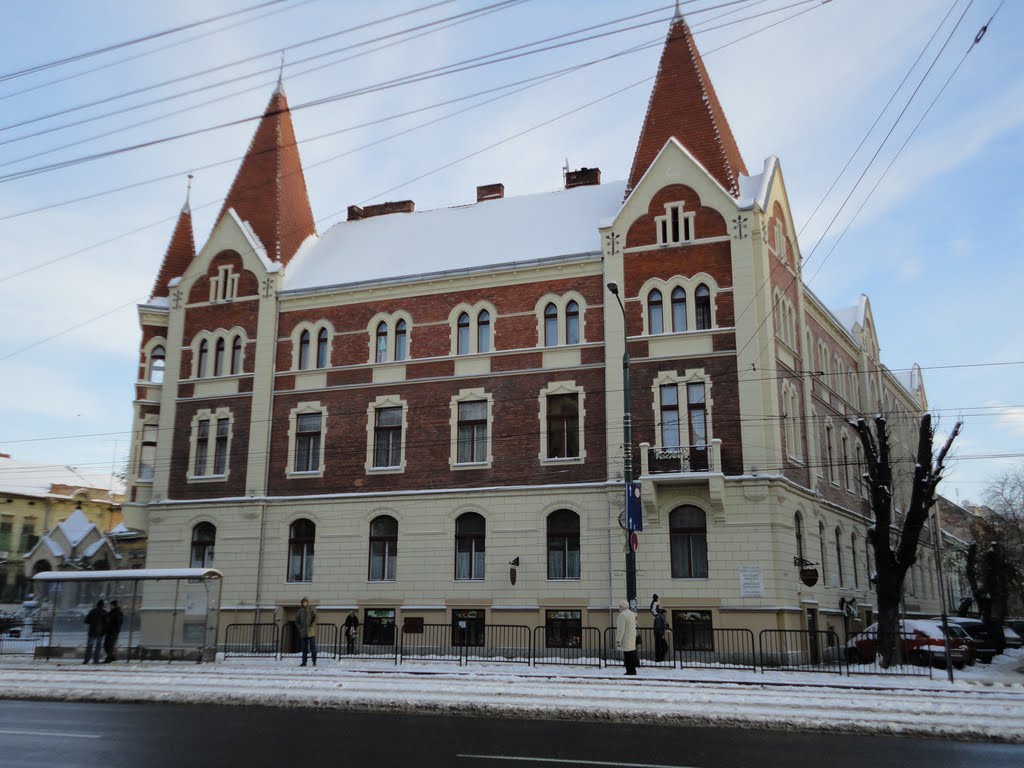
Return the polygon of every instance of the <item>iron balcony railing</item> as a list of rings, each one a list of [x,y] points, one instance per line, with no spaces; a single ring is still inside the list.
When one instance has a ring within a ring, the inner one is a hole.
[[[722,472],[721,453],[721,439],[714,439],[704,444],[672,447],[652,446],[648,443],[640,443],[641,475],[656,474],[717,473]]]

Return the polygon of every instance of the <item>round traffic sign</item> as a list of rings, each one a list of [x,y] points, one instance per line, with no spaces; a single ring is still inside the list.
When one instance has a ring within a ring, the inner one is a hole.
[[[629,543],[630,549],[635,553],[638,549],[639,542],[636,532],[631,532],[629,539]]]

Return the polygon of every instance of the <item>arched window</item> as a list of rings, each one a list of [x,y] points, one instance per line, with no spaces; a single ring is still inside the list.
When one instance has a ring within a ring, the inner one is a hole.
[[[406,359],[408,343],[407,340],[407,325],[405,320],[400,319],[396,324],[395,339],[395,361],[402,361]]]
[[[468,313],[463,312],[458,316],[457,323],[457,338],[456,351],[458,355],[464,355],[469,353],[470,337],[470,319]]]
[[[661,291],[657,289],[652,289],[648,295],[648,331],[651,335],[663,333],[664,329],[663,318],[663,304]]]
[[[214,371],[214,376],[222,376],[224,371],[223,369],[225,353],[225,341],[223,337],[217,339],[215,346]]]
[[[298,370],[307,370],[309,366],[310,338],[310,334],[308,330],[303,330],[300,335],[299,343],[298,366]]]
[[[579,304],[575,301],[570,301],[566,306],[566,345],[578,344],[580,339],[579,328],[580,317],[579,316]]]
[[[857,539],[856,534],[851,533],[850,544],[851,542],[851,567],[855,589],[859,589],[859,571],[857,559]]]
[[[204,338],[200,343],[198,354],[198,358],[196,372],[197,378],[202,378],[206,376],[207,361],[208,355],[208,341]]]
[[[488,310],[481,310],[477,318],[477,351],[481,353],[489,352],[491,350],[490,331],[490,318]]]
[[[382,321],[378,325],[376,331],[376,350],[375,359],[378,363],[387,361],[388,351],[388,327],[386,322]]]
[[[321,328],[318,333],[317,340],[317,345],[316,368],[326,368],[328,363],[328,332],[326,328]]]
[[[798,511],[794,516],[794,524],[797,553],[797,557],[800,563],[799,567],[803,568],[804,556],[804,552],[802,526],[802,517]]]
[[[459,516],[456,521],[455,532],[455,580],[484,580],[485,568],[485,532],[486,526],[485,519],[478,513],[466,513]]]
[[[823,586],[827,585],[826,553],[825,534],[825,528],[823,523],[819,523],[819,535],[820,563]]]
[[[551,513],[547,519],[548,579],[580,579],[580,523],[579,516],[570,510],[562,509]]]
[[[396,577],[398,529],[398,522],[392,517],[385,515],[376,518],[370,523],[369,556],[369,581],[393,581]]]
[[[683,332],[687,330],[686,306],[686,296],[683,287],[676,287],[671,294],[672,330],[676,332]]]
[[[670,545],[672,578],[708,578],[706,519],[704,511],[697,507],[688,504],[674,509],[669,515],[670,529]]]
[[[166,358],[165,348],[161,345],[157,345],[151,350],[149,358],[149,370],[147,378],[151,383],[157,384],[161,384],[164,378]]]
[[[835,528],[836,569],[837,575],[837,586],[842,587],[844,583],[843,566],[842,555],[841,532],[839,528]]]
[[[214,550],[216,534],[216,528],[212,523],[202,522],[193,527],[191,542],[190,568],[209,568],[214,566]]]
[[[312,582],[314,547],[316,528],[314,523],[307,519],[298,519],[290,526],[289,537],[288,582]]]
[[[231,363],[231,374],[238,374],[242,373],[242,340],[240,335],[235,335],[232,340]]]
[[[548,303],[544,311],[544,347],[553,347],[558,345],[558,313],[557,308],[554,303]]]
[[[710,290],[705,284],[700,284],[695,291],[695,324],[697,330],[707,330],[712,328],[712,320]]]

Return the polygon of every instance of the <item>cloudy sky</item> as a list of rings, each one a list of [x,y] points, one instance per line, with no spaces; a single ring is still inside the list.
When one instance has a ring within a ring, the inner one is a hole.
[[[185,195],[187,172],[196,169],[191,198],[198,246],[204,242],[255,126],[245,119],[263,112],[281,63],[319,231],[342,219],[348,204],[412,198],[420,210],[472,201],[476,185],[502,181],[509,196],[559,188],[563,165],[600,167],[605,180],[626,178],[673,4],[665,0],[389,0],[380,4],[331,0],[179,0],[173,3],[42,0],[8,7],[0,82],[0,450],[16,458],[105,471],[126,457],[139,332],[135,304],[147,297]],[[946,429],[961,415],[966,423],[944,494],[978,500],[990,476],[1020,463],[1024,454],[1024,343],[1017,327],[1024,274],[1018,230],[1024,223],[1024,91],[1024,3],[995,0],[738,0],[682,2],[748,167],[756,173],[767,155],[779,156],[798,226],[809,286],[833,309],[848,306],[863,292],[870,295],[885,363],[893,370],[922,365],[930,406]],[[387,81],[432,72],[413,84],[381,88]],[[128,151],[104,154],[181,134],[191,135]],[[163,35],[153,35],[221,15],[225,18]],[[147,40],[94,55],[78,56],[139,38]],[[976,34],[998,8],[986,35],[972,48]],[[866,134],[867,140],[843,175],[839,174]],[[926,116],[926,110],[952,73],[953,77]]]

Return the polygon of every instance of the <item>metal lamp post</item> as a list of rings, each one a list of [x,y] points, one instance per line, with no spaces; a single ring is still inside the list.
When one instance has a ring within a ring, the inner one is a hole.
[[[609,282],[606,287],[615,297],[623,316],[623,335],[624,351],[622,359],[623,383],[623,449],[624,453],[623,466],[623,474],[627,498],[634,479],[631,446],[631,402],[627,318],[617,283]],[[628,500],[627,505],[625,532],[626,540],[626,587],[627,599],[632,609],[636,610],[637,587],[636,582],[636,556],[631,544],[632,531],[629,523]]]

